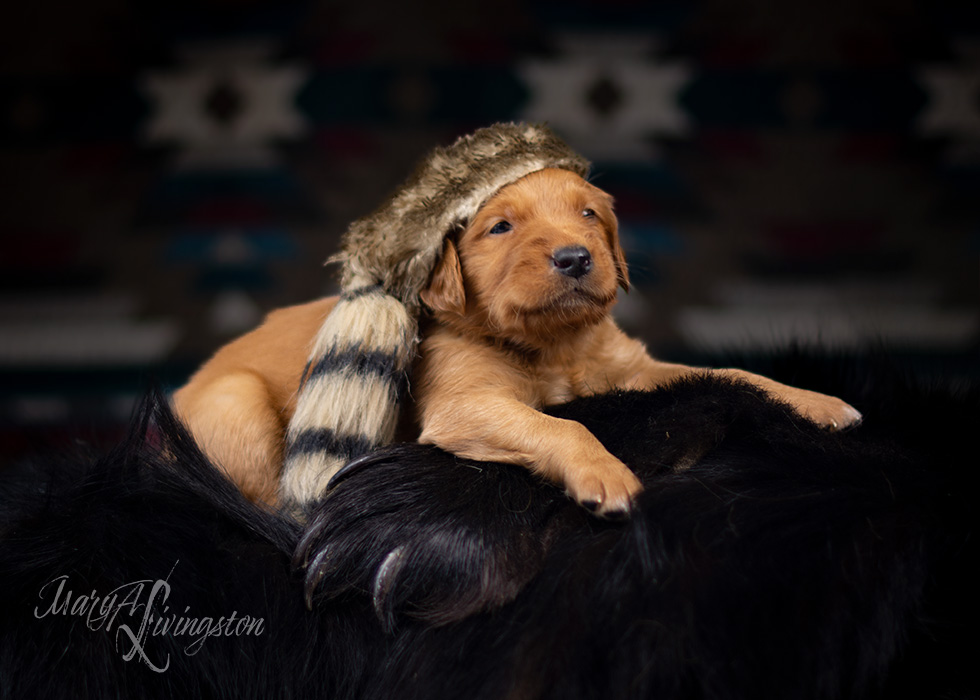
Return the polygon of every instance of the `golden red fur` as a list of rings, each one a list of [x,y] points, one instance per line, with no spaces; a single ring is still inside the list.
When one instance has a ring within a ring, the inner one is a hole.
[[[653,389],[692,372],[709,371],[749,381],[794,407],[798,412],[825,427],[839,429],[858,422],[861,414],[840,399],[784,385],[737,369],[705,370],[660,362],[650,357],[642,343],[623,334],[609,315],[619,287],[629,288],[628,276],[610,196],[569,171],[546,168],[501,189],[480,210],[457,239],[447,238],[443,256],[421,298],[431,312],[422,327],[422,344],[411,382],[420,442],[434,444],[467,458],[520,464],[565,487],[573,498],[602,517],[624,516],[642,486],[632,472],[580,424],[544,415],[539,408],[619,388]],[[249,498],[275,504],[286,427],[295,408],[295,396],[313,336],[337,300],[332,298],[274,311],[259,328],[219,350],[174,397],[176,409],[210,457],[222,465]]]

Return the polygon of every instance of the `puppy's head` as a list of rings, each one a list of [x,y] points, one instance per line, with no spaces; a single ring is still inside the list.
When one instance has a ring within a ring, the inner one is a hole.
[[[447,237],[444,254],[421,298],[441,322],[477,330],[533,347],[554,342],[554,338],[601,321],[615,301],[618,286],[628,289],[629,284],[624,254],[620,246],[611,197],[573,173],[559,169],[546,169],[531,174],[501,189],[485,203],[455,241]]]

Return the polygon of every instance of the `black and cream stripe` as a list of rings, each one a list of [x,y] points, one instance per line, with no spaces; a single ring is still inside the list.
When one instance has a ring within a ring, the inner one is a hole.
[[[346,463],[391,441],[397,424],[400,401],[407,383],[407,376],[414,350],[417,324],[398,300],[388,294],[378,285],[361,286],[342,296],[320,329],[312,349],[305,378],[300,389],[296,412],[288,428],[286,459],[281,485],[283,503],[293,507],[308,504],[324,493],[330,477]]]

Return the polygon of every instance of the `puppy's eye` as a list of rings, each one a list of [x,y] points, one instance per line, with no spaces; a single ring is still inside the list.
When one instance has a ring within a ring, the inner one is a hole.
[[[592,218],[596,216],[596,214],[594,210],[590,208],[586,208],[582,210],[582,216],[586,218]]]
[[[506,233],[512,230],[512,227],[510,223],[506,221],[500,221],[493,226],[489,231],[490,234],[501,234]]]

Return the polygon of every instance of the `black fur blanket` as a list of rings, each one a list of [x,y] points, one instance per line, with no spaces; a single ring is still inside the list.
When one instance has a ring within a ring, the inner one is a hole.
[[[822,432],[746,386],[697,379],[652,393],[626,393],[578,401],[554,412],[581,421],[641,476],[646,488],[633,518],[627,523],[602,523],[521,468],[464,461],[430,447],[396,446],[340,482],[305,533],[295,522],[252,506],[208,463],[159,400],[148,399],[128,440],[103,455],[61,455],[0,471],[0,697],[439,698],[975,698],[978,606],[971,565],[979,561],[975,511],[978,392],[975,388],[927,387],[873,364],[796,359],[767,369],[775,378],[843,396],[865,414],[864,424],[842,435]]]

